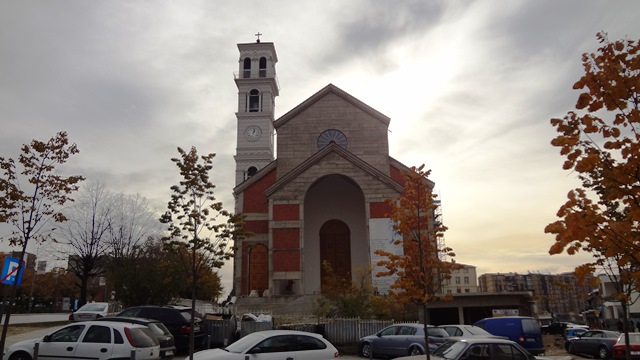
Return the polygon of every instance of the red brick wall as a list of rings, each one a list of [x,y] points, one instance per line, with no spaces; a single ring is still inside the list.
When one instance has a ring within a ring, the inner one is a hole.
[[[390,166],[390,175],[393,180],[400,184],[404,186],[405,182],[405,179],[402,171],[395,167],[391,165]]]
[[[391,210],[389,205],[385,202],[374,202],[370,203],[370,218],[387,218],[390,211]]]
[[[300,228],[277,228],[273,230],[273,271],[300,271]]]
[[[256,234],[260,234],[258,233],[264,234],[268,233],[269,229],[269,224],[268,220],[245,220],[244,226],[244,230]]]
[[[264,190],[276,182],[276,170],[274,169],[244,191],[243,202],[243,213],[268,213],[268,201],[264,194]]]
[[[277,221],[290,220],[300,220],[299,204],[274,204],[273,207],[273,220]]]

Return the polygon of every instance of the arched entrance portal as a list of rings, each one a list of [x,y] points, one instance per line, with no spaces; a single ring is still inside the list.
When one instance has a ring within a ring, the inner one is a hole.
[[[325,288],[325,282],[332,280],[327,278],[327,272],[323,264],[326,262],[330,264],[333,271],[334,275],[340,278],[350,280],[351,278],[351,247],[350,230],[346,223],[335,218],[324,223],[319,231],[320,247],[321,283],[321,288]]]

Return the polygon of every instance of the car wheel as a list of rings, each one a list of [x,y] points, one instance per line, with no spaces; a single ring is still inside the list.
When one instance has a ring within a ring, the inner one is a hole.
[[[27,353],[25,352],[19,351],[14,353],[10,356],[9,360],[32,360],[32,357]]]
[[[567,350],[568,350],[569,354],[575,354],[575,347],[573,343],[570,343]]]
[[[371,355],[371,344],[367,342],[364,343],[360,345],[360,355],[364,357],[369,358]]]
[[[413,356],[422,355],[423,353],[423,351],[417,346],[412,346],[409,350],[409,356]]]
[[[604,346],[601,346],[598,350],[597,357],[602,360],[608,359],[609,355],[608,349]]]

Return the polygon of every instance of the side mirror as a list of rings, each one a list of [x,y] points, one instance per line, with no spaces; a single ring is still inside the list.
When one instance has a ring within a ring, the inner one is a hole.
[[[377,337],[381,337],[382,336],[381,332],[380,332],[376,334]]]
[[[51,335],[46,335],[45,337],[44,335],[43,342],[50,342],[51,340]]]
[[[250,354],[259,354],[263,352],[261,348],[259,347],[255,347],[253,348],[246,353]]]

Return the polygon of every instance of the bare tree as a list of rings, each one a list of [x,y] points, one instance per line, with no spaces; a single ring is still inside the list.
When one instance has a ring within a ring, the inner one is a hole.
[[[113,208],[111,212],[108,240],[110,247],[110,256],[113,262],[131,255],[151,237],[160,239],[162,232],[161,224],[157,221],[157,216],[150,208],[146,199],[139,194],[133,195],[127,195],[120,193],[114,195],[113,204]]]
[[[69,221],[62,226],[59,232],[60,237],[69,247],[69,269],[80,281],[79,287],[80,291],[79,302],[86,303],[88,282],[92,278],[103,275],[105,271],[103,260],[109,251],[109,245],[108,236],[110,228],[110,222],[113,209],[113,195],[107,191],[104,185],[99,183],[93,183],[83,188],[76,200],[76,204],[69,210]]]

